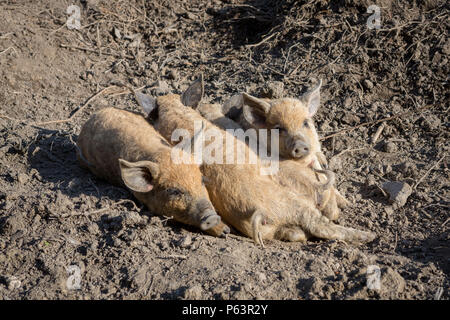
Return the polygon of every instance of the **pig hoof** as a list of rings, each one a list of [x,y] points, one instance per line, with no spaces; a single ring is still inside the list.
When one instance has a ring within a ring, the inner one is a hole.
[[[226,238],[228,234],[230,234],[231,231],[229,227],[227,226],[225,226],[222,231],[221,237],[224,238]]]
[[[200,227],[203,231],[207,230],[213,227],[214,227],[221,222],[221,219],[219,215],[215,214],[216,215],[210,215],[205,217],[201,220]]]
[[[257,236],[257,240],[258,238],[257,242],[260,246],[261,245],[262,248],[266,248],[265,247],[262,237],[261,232],[258,231]]]

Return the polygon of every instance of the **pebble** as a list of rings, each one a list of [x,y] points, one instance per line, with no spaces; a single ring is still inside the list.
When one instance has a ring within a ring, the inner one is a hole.
[[[23,185],[27,183],[29,179],[28,175],[27,175],[23,173],[19,173],[17,177],[18,182]]]
[[[116,27],[114,27],[113,32],[113,34],[116,40],[120,40],[122,37],[122,36],[119,29]]]
[[[15,276],[9,276],[11,277],[7,277],[6,280],[7,286],[9,290],[12,290],[20,288],[21,285],[21,281]]]
[[[285,270],[284,270],[280,272],[279,275],[279,276],[281,280],[286,280],[284,281],[290,282],[291,278],[289,273]]]
[[[392,206],[388,206],[384,208],[385,212],[389,215],[392,215],[394,212],[394,208],[393,210]]]
[[[97,223],[93,223],[89,225],[88,228],[89,233],[93,234],[94,235],[98,234],[100,232],[99,225],[98,227]]]
[[[397,151],[397,147],[395,143],[391,142],[387,142],[384,146],[384,151],[388,153],[393,153]]]
[[[346,107],[350,107],[351,106],[353,102],[351,97],[347,97],[344,102],[344,106]]]
[[[266,275],[265,274],[261,272],[257,272],[256,275],[259,281],[262,282],[266,281],[267,279]]]
[[[125,217],[127,222],[129,222],[131,224],[141,224],[142,220],[142,218],[140,214],[136,212],[132,211],[131,211],[127,213]]]
[[[366,79],[365,79],[363,83],[364,87],[369,90],[371,90],[374,86],[372,82],[370,80]]]
[[[192,238],[188,235],[186,235],[176,242],[176,245],[182,248],[186,248],[190,246],[192,243]]]
[[[198,300],[202,298],[202,289],[200,286],[196,285],[194,286],[192,286],[186,289],[184,293],[184,298],[188,300]]]
[[[398,294],[402,293],[405,289],[406,283],[402,276],[398,272],[388,266],[385,270],[382,270],[381,289],[381,294],[387,294],[394,295],[392,298],[398,297]]]
[[[389,181],[382,183],[382,188],[388,193],[390,197],[390,201],[393,203],[396,203],[398,207],[402,207],[406,202],[408,198],[411,194],[412,192],[412,188],[405,182],[399,182],[395,181],[393,182]]]

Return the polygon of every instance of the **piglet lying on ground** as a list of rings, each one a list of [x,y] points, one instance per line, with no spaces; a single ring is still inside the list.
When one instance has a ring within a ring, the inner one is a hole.
[[[179,222],[198,227],[210,234],[216,236],[221,236],[229,232],[229,227],[223,224],[210,201],[207,191],[202,182],[202,175],[198,166],[193,161],[189,164],[177,164],[172,161],[171,154],[171,148],[164,138],[140,115],[130,112],[113,108],[107,108],[96,113],[84,125],[78,138],[78,158],[81,164],[96,175],[116,185],[124,185],[132,191],[136,198],[146,205],[154,213],[172,217]]]

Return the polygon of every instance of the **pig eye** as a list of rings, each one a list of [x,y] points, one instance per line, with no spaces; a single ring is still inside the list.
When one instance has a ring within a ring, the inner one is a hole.
[[[277,129],[281,132],[286,132],[286,129],[280,126],[280,125],[276,125],[275,124],[274,129]]]
[[[179,189],[175,188],[168,188],[170,189],[166,189],[166,193],[170,196],[173,197],[180,196],[184,194],[184,192]]]
[[[303,127],[308,128],[310,127],[309,124],[308,120],[305,120],[303,123]]]

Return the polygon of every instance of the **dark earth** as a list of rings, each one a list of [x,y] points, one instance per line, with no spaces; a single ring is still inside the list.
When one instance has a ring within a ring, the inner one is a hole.
[[[42,1],[0,0],[0,299],[450,299],[449,184],[448,156],[449,148],[449,3],[445,0],[356,1],[194,0]],[[206,100],[221,103],[230,96],[244,91],[256,95],[298,97],[322,78],[322,102],[316,120],[325,153],[337,178],[337,188],[354,203],[342,212],[338,224],[376,232],[377,238],[369,244],[352,245],[339,241],[311,241],[305,244],[266,240],[266,249],[255,245],[250,239],[234,234],[225,239],[212,237],[149,212],[125,189],[108,184],[78,166],[74,144],[81,127],[91,114],[108,106],[140,111],[131,93],[113,84],[126,84],[154,95],[183,91],[200,73],[204,73]],[[382,272],[380,289],[366,287],[367,269],[374,264]],[[80,29],[69,29],[66,23],[72,13],[66,11],[71,3],[80,7]],[[380,7],[381,28],[369,28],[372,14],[366,11],[372,3]],[[381,125],[383,129],[375,142],[374,136]]]

